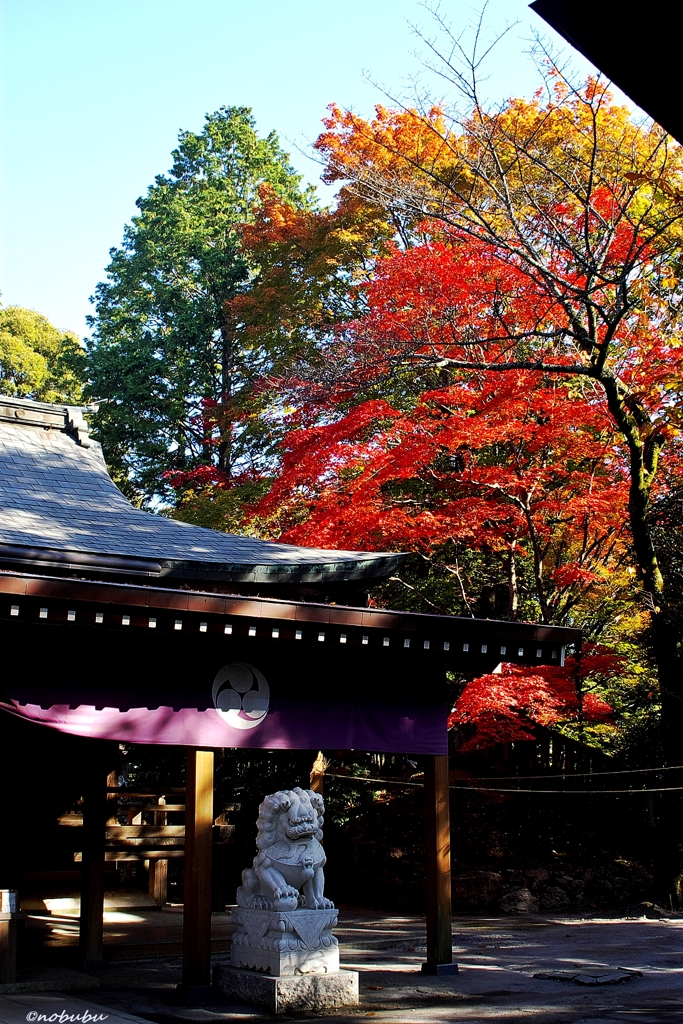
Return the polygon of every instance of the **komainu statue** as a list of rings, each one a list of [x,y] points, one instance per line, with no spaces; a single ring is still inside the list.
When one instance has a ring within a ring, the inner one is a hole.
[[[338,942],[331,930],[337,923],[337,911],[332,902],[323,895],[325,855],[321,844],[324,807],[322,797],[317,793],[297,787],[290,791],[281,791],[266,797],[259,807],[257,842],[258,852],[251,867],[242,872],[242,883],[237,892],[237,906],[231,913],[235,927],[231,949],[231,966],[281,977],[286,976],[340,972]]]
[[[323,896],[325,855],[321,844],[324,804],[320,794],[297,787],[293,790],[277,792],[266,797],[259,807],[257,843],[258,853],[253,862],[253,867],[245,869],[242,874],[242,883],[237,892],[237,902],[240,907],[264,910],[292,911],[302,907],[311,910],[334,910],[334,904]]]

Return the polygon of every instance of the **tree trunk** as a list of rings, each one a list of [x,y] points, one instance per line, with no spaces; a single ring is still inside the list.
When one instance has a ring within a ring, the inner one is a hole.
[[[683,757],[683,682],[681,676],[682,665],[678,648],[679,644],[678,631],[675,624],[668,619],[665,610],[652,612],[652,647],[657,665],[662,709],[661,716],[661,734],[664,756],[668,764],[680,764]]]
[[[232,426],[230,404],[233,396],[234,380],[234,332],[231,325],[224,318],[221,324],[221,384],[219,438],[218,452],[219,466],[223,473],[230,477],[232,469],[232,438],[231,434]]]
[[[516,543],[513,542],[510,550],[508,564],[509,603],[509,616],[511,620],[517,619],[518,605],[518,590],[516,568],[515,551]]]

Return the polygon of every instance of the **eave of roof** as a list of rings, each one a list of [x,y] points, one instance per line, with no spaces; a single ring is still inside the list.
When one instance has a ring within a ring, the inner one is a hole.
[[[332,551],[316,552],[319,556],[323,554],[329,559],[323,562],[281,563],[195,561],[187,559],[162,559],[156,560],[65,549],[61,550],[0,543],[0,564],[24,568],[59,569],[72,572],[87,571],[88,575],[114,575],[202,582],[272,584],[318,584],[384,579],[399,568],[409,555],[403,554],[381,554],[377,555],[357,553],[355,559],[349,553]],[[336,554],[340,556],[338,561],[333,560]]]
[[[599,4],[591,0],[535,0],[529,6],[570,44],[582,54],[679,142],[683,142],[683,116],[679,97],[680,33],[674,30],[672,22],[655,9],[649,14],[637,13],[635,22],[623,0],[600,0]]]
[[[167,616],[170,628],[174,627],[176,615],[187,614],[197,627],[201,618],[214,617],[218,620],[241,619],[265,623],[307,623],[312,625],[359,629],[404,635],[415,634],[441,642],[451,639],[475,645],[488,638],[500,641],[581,646],[582,634],[579,629],[527,622],[470,618],[262,598],[220,595],[131,584],[62,579],[36,575],[0,573],[0,619],[10,618],[12,605],[24,598],[33,609],[37,602],[54,602],[54,612],[51,621],[67,621],[68,603],[102,609],[109,607],[120,619],[122,611],[137,615],[142,623],[150,612]],[[161,623],[155,618],[155,627]]]

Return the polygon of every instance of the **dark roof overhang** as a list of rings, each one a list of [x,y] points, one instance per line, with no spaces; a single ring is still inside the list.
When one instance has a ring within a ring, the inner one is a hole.
[[[647,13],[630,8],[620,0],[535,0],[529,6],[567,41],[582,54],[679,142],[683,141],[683,114],[680,101],[680,32],[675,30],[675,4],[660,5]]]
[[[501,661],[542,664],[560,662],[565,647],[581,648],[582,636],[580,629],[530,623],[425,614],[241,596],[229,596],[148,586],[69,579],[0,572],[0,621],[28,622],[86,626],[113,629],[125,633],[147,631],[153,625],[156,635],[164,631],[172,632],[180,628],[188,633],[220,635],[229,631],[231,635],[264,641],[326,643],[324,650],[339,643],[371,649],[390,648],[391,653],[445,659],[456,670],[485,671]]]

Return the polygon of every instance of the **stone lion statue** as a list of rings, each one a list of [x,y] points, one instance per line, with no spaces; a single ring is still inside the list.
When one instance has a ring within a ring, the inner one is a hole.
[[[321,844],[324,807],[322,795],[297,787],[290,791],[281,791],[267,796],[259,807],[257,843],[258,853],[253,862],[253,867],[245,869],[242,874],[242,883],[237,892],[237,902],[240,907],[267,910],[289,911],[304,907],[308,909],[334,909],[334,904],[323,896],[325,855]]]

